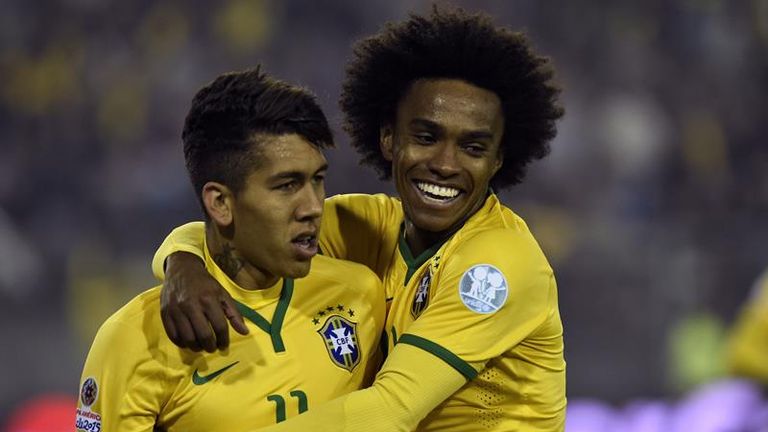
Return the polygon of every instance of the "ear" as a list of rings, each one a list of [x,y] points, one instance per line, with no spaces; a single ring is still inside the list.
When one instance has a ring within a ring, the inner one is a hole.
[[[226,186],[220,183],[214,182],[208,182],[203,186],[202,193],[202,198],[206,211],[213,222],[220,226],[225,227],[233,223],[233,195],[230,189]]]
[[[380,128],[380,148],[383,156],[386,160],[391,162],[393,159],[393,131],[391,126],[384,126]]]

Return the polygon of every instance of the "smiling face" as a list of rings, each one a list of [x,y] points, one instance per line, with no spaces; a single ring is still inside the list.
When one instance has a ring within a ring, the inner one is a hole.
[[[263,135],[256,137],[257,143],[253,146],[258,164],[245,179],[244,187],[236,194],[224,194],[227,205],[224,219],[216,211],[208,212],[226,238],[217,256],[232,254],[231,260],[239,260],[242,264],[242,271],[236,270],[234,280],[245,288],[263,288],[276,282],[279,277],[300,278],[308,274],[312,257],[318,252],[317,238],[325,195],[324,180],[327,164],[326,159],[316,147],[297,134]]]
[[[382,151],[385,157],[392,162],[392,173],[407,219],[406,234],[411,245],[420,237],[427,242],[453,232],[484,203],[490,180],[501,166],[500,142],[503,134],[504,120],[499,97],[492,92],[457,79],[425,79],[414,82],[398,104],[395,125],[382,128]]]

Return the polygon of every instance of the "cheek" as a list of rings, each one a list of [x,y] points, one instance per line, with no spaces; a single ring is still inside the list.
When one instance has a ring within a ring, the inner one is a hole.
[[[419,147],[411,145],[412,146],[401,146],[394,158],[393,163],[400,171],[404,171],[413,165],[417,163],[417,161],[425,159],[424,148],[420,151]]]
[[[495,161],[479,161],[479,163],[473,168],[474,173],[474,177],[479,186],[487,186],[495,174],[497,170]]]
[[[275,202],[263,201],[259,205],[251,207],[243,212],[238,229],[245,235],[256,241],[271,239],[283,232],[286,224],[285,217],[281,218],[280,212],[276,212]],[[263,209],[272,209],[270,212]]]

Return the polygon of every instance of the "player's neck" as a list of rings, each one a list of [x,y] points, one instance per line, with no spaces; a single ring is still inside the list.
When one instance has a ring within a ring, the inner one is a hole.
[[[437,232],[433,232],[422,230],[416,227],[411,221],[406,218],[404,234],[406,243],[413,257],[418,257],[425,251],[437,245],[442,243],[454,233],[459,228],[452,230]]]
[[[234,282],[240,287],[247,290],[256,290],[265,289],[274,286],[280,278],[247,261],[240,253],[237,249],[233,241],[228,239],[214,228],[206,226],[206,242],[210,256],[220,269]]]
[[[421,255],[422,252],[444,242],[463,227],[467,220],[477,212],[483,206],[485,201],[481,200],[476,203],[474,208],[452,226],[445,230],[436,232],[424,230],[419,228],[405,216],[405,240],[411,252],[414,257]]]

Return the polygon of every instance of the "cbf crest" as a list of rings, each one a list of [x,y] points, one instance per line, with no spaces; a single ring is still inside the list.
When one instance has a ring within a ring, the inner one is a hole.
[[[415,320],[429,304],[429,293],[432,275],[431,268],[428,267],[418,284],[413,298],[410,311]]]
[[[508,294],[508,285],[501,271],[489,264],[480,264],[472,267],[464,273],[459,284],[459,294],[466,307],[475,312],[485,314],[493,313],[500,309],[506,301]]]
[[[334,364],[351,372],[360,362],[361,356],[359,346],[357,339],[356,323],[351,321],[340,315],[335,314],[328,317],[322,327],[317,331],[324,339],[326,348]]]

